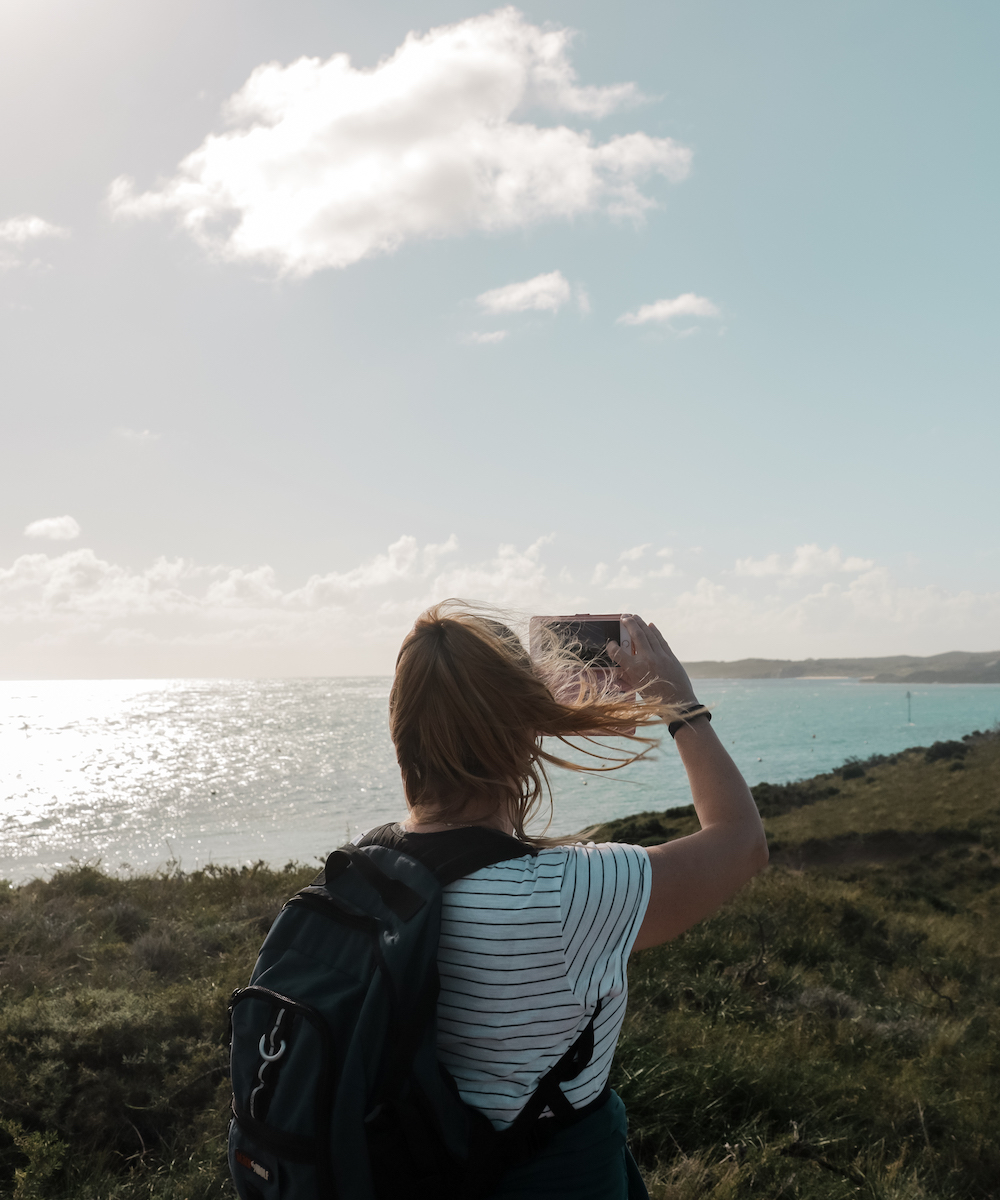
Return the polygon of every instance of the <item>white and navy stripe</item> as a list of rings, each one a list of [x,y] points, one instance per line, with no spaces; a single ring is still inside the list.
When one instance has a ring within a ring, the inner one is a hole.
[[[542,1075],[561,1057],[588,1023],[600,999],[603,1007],[595,1025],[595,1050],[589,1066],[563,1089],[574,1107],[582,1107],[600,1094],[606,1084],[627,1001],[626,962],[648,904],[651,872],[647,852],[638,846],[592,843],[541,850],[537,856],[510,860],[478,871],[445,887],[438,961],[441,978],[438,1018],[438,1056],[455,1078],[464,1101],[483,1111],[498,1129],[510,1124],[534,1091]]]

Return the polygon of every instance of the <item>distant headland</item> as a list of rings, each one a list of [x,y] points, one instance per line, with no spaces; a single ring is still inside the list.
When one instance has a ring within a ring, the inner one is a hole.
[[[691,662],[684,664],[692,678],[737,679],[781,679],[818,677],[857,678],[867,682],[913,684],[942,683],[1000,683],[1000,651],[978,653],[955,651],[928,657],[898,656],[863,658],[834,658],[795,660],[775,660],[748,658],[732,662],[712,661]]]

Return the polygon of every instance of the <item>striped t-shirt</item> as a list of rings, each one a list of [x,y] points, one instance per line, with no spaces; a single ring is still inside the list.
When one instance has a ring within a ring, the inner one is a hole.
[[[636,845],[590,843],[541,850],[537,856],[514,859],[479,870],[445,887],[438,959],[441,981],[438,1014],[438,1056],[454,1077],[464,1101],[482,1111],[499,1130],[510,1124],[533,1093],[542,1075],[561,1057],[586,1026],[600,1001],[592,1060],[578,1077],[562,1086],[571,1104],[579,1108],[598,1097],[606,1084],[627,1001],[626,963],[649,901],[651,870],[646,850]]]

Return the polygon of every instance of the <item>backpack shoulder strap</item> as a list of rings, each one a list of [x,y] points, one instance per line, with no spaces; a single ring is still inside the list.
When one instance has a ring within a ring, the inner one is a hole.
[[[459,828],[435,833],[417,834],[404,832],[396,822],[372,829],[359,841],[358,846],[379,845],[401,852],[417,860],[434,873],[442,887],[486,866],[512,859],[537,855],[537,848],[494,829],[478,826]]]
[[[598,1000],[595,1010],[585,1028],[561,1058],[542,1076],[536,1089],[511,1128],[520,1131],[537,1120],[548,1107],[560,1125],[572,1123],[581,1116],[581,1110],[575,1110],[560,1087],[561,1083],[571,1081],[579,1076],[592,1059],[595,1042],[595,1024],[602,1010],[603,1002]]]

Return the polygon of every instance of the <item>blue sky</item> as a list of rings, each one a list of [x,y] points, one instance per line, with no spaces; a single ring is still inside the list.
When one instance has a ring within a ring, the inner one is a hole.
[[[659,621],[686,658],[935,652],[1000,646],[1000,548],[997,543],[997,7],[984,3],[538,3],[503,11],[464,3],[185,3],[37,0],[0,9],[0,95],[10,119],[0,133],[0,359],[5,453],[0,530],[0,643],[7,675],[331,674],[388,670],[400,635],[423,603],[456,592],[532,611],[639,611]],[[254,100],[231,125],[222,108],[265,63]],[[391,60],[410,34],[410,59]]]

